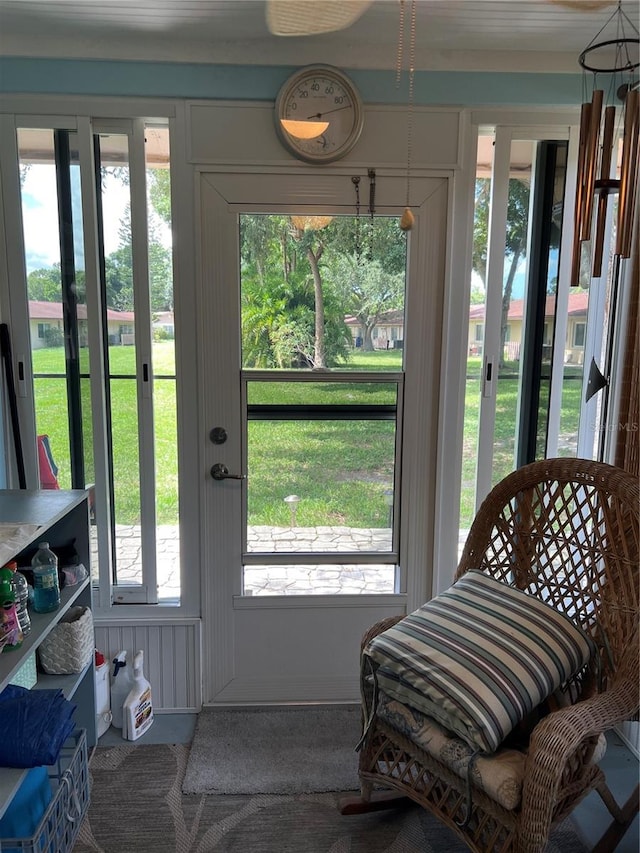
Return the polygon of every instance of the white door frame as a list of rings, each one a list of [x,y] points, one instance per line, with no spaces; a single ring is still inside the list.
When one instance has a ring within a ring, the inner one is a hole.
[[[355,212],[350,175],[317,170],[294,174],[249,174],[201,169],[196,187],[199,230],[198,236],[200,375],[204,377],[200,428],[203,469],[202,535],[203,673],[205,704],[301,701],[356,701],[358,697],[358,652],[361,633],[380,618],[414,609],[431,595],[434,542],[439,385],[441,359],[449,194],[448,175],[414,180],[412,194],[423,201],[415,206],[416,222],[410,240],[407,296],[405,306],[405,401],[403,431],[403,476],[401,493],[400,562],[404,594],[342,596],[241,597],[241,485],[239,481],[213,482],[208,473],[213,462],[224,462],[232,473],[240,470],[242,457],[240,421],[240,350],[237,338],[231,346],[225,333],[239,329],[238,212],[275,212],[285,205],[288,212],[311,212],[300,200],[317,199],[313,213]],[[400,216],[405,203],[406,179],[380,176],[378,183],[379,213]],[[223,426],[229,433],[223,449],[208,440],[213,426]]]

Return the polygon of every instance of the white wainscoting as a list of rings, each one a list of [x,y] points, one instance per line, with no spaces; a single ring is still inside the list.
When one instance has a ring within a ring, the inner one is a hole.
[[[101,623],[96,619],[95,634],[96,649],[103,653],[108,661],[112,661],[120,650],[127,649],[128,657],[141,649],[144,653],[144,672],[152,687],[154,711],[165,712],[198,712],[202,705],[201,675],[201,632],[199,619],[180,619],[173,623],[159,622],[148,622],[133,624],[129,621]]]

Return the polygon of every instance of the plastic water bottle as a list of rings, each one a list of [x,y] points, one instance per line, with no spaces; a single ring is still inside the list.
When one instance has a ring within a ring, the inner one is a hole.
[[[31,625],[30,616],[28,610],[28,600],[29,596],[28,589],[28,584],[24,575],[18,571],[17,562],[13,561],[7,564],[6,568],[12,571],[11,582],[15,598],[15,605],[18,618],[23,635],[27,636],[31,629]]]
[[[15,596],[13,592],[11,581],[12,573],[10,569],[4,567],[0,572],[0,636],[3,641],[2,652],[6,652],[20,647],[23,641],[23,634],[20,625],[15,605]]]
[[[38,550],[32,560],[32,565],[34,584],[34,592],[33,607],[36,612],[44,613],[56,610],[60,604],[60,593],[58,577],[58,560],[56,556],[49,548],[49,542],[41,542],[38,546]]]

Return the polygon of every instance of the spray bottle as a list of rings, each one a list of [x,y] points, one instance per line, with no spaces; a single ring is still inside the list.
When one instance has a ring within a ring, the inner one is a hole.
[[[123,711],[123,738],[134,741],[147,731],[153,721],[153,713],[151,689],[150,683],[145,679],[143,672],[143,651],[139,650],[134,657],[134,681],[133,686],[124,704]]]
[[[111,703],[112,725],[117,728],[123,728],[123,705],[130,692],[133,685],[133,676],[131,666],[126,662],[127,650],[122,650],[113,660],[113,679],[111,687]]]

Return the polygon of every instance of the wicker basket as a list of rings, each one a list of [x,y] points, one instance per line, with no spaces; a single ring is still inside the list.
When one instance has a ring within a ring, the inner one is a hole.
[[[39,646],[38,651],[41,666],[45,673],[56,675],[70,674],[80,672],[91,662],[94,652],[94,634],[92,614],[89,608],[78,606],[72,608],[52,630]]]

